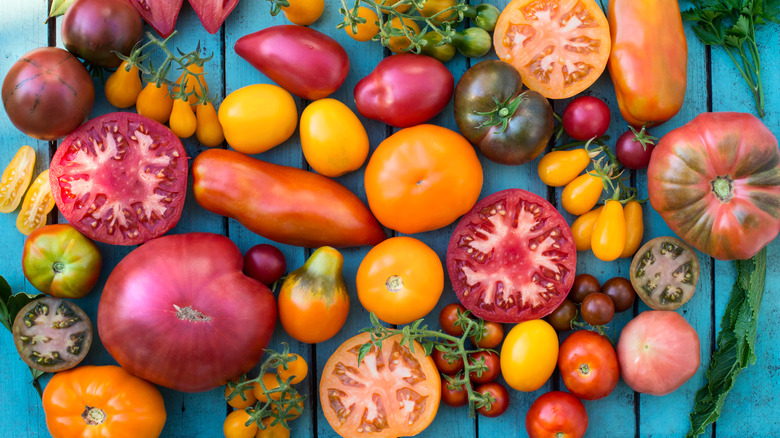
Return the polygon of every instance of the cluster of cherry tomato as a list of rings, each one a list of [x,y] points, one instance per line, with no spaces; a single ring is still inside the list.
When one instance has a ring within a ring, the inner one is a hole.
[[[579,274],[575,278],[571,291],[567,297],[546,319],[558,332],[565,332],[572,329],[576,323],[577,314],[580,314],[585,323],[595,326],[605,325],[611,321],[615,313],[629,310],[633,305],[636,293],[629,279],[621,277],[613,277],[601,285],[595,277],[589,274]]]
[[[4,170],[0,179],[0,213],[10,213],[16,210],[21,202],[22,207],[17,217],[16,225],[19,231],[28,236],[33,231],[46,225],[46,217],[53,208],[55,204],[49,181],[49,169],[45,170],[38,175],[30,186],[35,164],[35,150],[31,147],[25,144],[17,152],[12,160]]]

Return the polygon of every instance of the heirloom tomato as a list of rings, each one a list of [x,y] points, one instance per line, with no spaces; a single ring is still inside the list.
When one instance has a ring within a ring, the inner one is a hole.
[[[180,391],[193,392],[205,391],[220,386],[246,372],[258,363],[271,337],[277,318],[276,304],[273,295],[266,286],[242,273],[243,257],[236,245],[225,236],[208,233],[187,233],[160,237],[136,248],[117,264],[106,282],[98,307],[98,329],[101,340],[112,357],[126,370],[153,383]]]
[[[605,204],[595,222],[591,238],[591,248],[595,256],[602,261],[612,261],[620,257],[625,248],[626,238],[626,219],[622,205],[619,201],[613,200],[609,200]]]
[[[510,64],[497,60],[481,61],[467,70],[460,79],[455,90],[454,99],[455,119],[461,133],[489,159],[502,164],[520,165],[534,159],[543,152],[553,133],[554,119],[552,108],[547,100],[539,93],[522,89],[522,79],[517,71]]]
[[[197,121],[195,134],[198,140],[203,146],[210,147],[217,147],[225,140],[224,131],[218,119],[218,113],[211,102],[206,102],[196,105],[195,110]]]
[[[616,388],[619,378],[619,370],[616,353],[609,339],[595,331],[587,330],[578,330],[568,336],[559,347],[558,365],[564,385],[573,394],[582,400],[597,400],[608,396]]]
[[[553,151],[544,155],[539,162],[537,170],[541,181],[549,186],[556,187],[566,186],[585,170],[591,162],[591,157],[586,149],[577,149]]]
[[[323,12],[325,5],[324,0],[293,0],[289,2],[289,6],[282,6],[281,9],[285,17],[291,22],[298,25],[307,26],[312,24],[319,19]]]
[[[525,420],[526,430],[530,438],[582,438],[585,434],[588,424],[588,417],[585,407],[581,401],[572,394],[560,391],[550,391],[539,396],[533,403],[526,414]]]
[[[254,67],[292,94],[307,100],[316,100],[326,97],[336,91],[345,80],[349,70],[349,58],[343,47],[331,37],[309,27],[294,25],[278,25],[263,29],[254,33],[244,36],[237,40],[234,47],[237,54],[246,60]]]
[[[70,224],[88,237],[101,242],[119,245],[138,245],[163,234],[175,226],[181,216],[187,189],[187,155],[181,142],[167,127],[143,116],[127,112],[104,114],[89,121],[71,133],[61,142],[51,162],[51,189],[59,210]]]
[[[236,151],[249,155],[264,152],[280,144],[290,138],[295,131],[298,121],[298,115],[294,99],[287,91],[275,85],[269,84],[253,84],[236,90],[227,95],[220,105],[218,113],[218,119],[222,127],[226,141]]]
[[[40,174],[34,181],[25,195],[20,211],[17,217],[16,224],[17,228],[22,234],[27,235],[46,224],[48,215],[54,207],[55,200],[52,194],[52,189],[49,176],[49,168]]]
[[[494,33],[493,41],[496,53],[500,59],[513,65],[520,72],[527,87],[551,99],[564,99],[578,94],[594,83],[606,68],[610,50],[610,40],[609,25],[603,12],[595,0],[512,0],[500,14]]]
[[[538,390],[547,382],[555,369],[557,362],[559,349],[557,333],[551,325],[542,319],[535,319],[517,324],[508,333],[503,343],[500,354],[500,365],[502,376],[509,386],[519,391],[529,392]]]
[[[454,84],[454,78],[451,72],[440,62],[428,56],[406,53],[388,57],[379,62],[372,72],[357,83],[354,89],[354,97],[358,112],[365,117],[383,122],[398,128],[410,127],[426,122],[442,111],[452,96]]]
[[[369,251],[358,268],[356,281],[358,298],[365,309],[376,314],[379,319],[391,324],[401,325],[410,323],[425,316],[436,306],[444,288],[444,274],[442,264],[436,252],[421,241],[411,237],[399,236],[381,242]]]
[[[66,50],[54,47],[43,47],[28,52],[13,64],[4,79],[2,86],[2,100],[7,115],[16,128],[28,135],[40,140],[55,140],[63,137],[75,129],[87,119],[93,107],[95,94],[92,78],[80,61]]]
[[[483,180],[482,167],[471,144],[456,132],[434,125],[420,125],[410,128],[402,129],[386,139],[376,148],[367,165],[364,178],[369,206],[379,221],[387,227],[405,234],[410,234],[434,230],[450,224],[472,207],[479,197]]]
[[[116,71],[109,76],[105,83],[104,89],[104,93],[109,103],[117,108],[128,108],[135,105],[143,88],[138,68],[135,65],[127,69],[127,61],[123,61]]]
[[[32,232],[25,241],[22,256],[22,266],[25,277],[36,289],[53,296],[63,298],[81,298],[88,294],[97,282],[102,264],[102,256],[96,244],[69,224],[55,224],[44,226]]]
[[[242,394],[238,394],[226,402],[231,406],[236,409],[243,409],[252,406],[256,404],[257,400],[253,392],[254,388],[254,384],[251,384],[243,393],[244,400],[241,395]],[[225,397],[226,399],[231,396],[235,389],[232,389],[228,386],[226,386],[225,391]]]
[[[371,341],[370,334],[362,333],[342,343],[329,359],[323,369],[319,389],[320,401],[324,415],[331,427],[342,437],[362,436],[376,438],[391,438],[416,435],[426,429],[434,419],[439,408],[441,393],[441,380],[432,358],[425,355],[425,349],[414,340],[412,351],[398,334],[382,341],[381,350],[373,346],[358,365],[358,351],[360,346]]]
[[[337,177],[356,170],[362,166],[368,156],[369,148],[369,140],[368,135],[360,120],[346,105],[335,99],[327,98],[312,102],[303,111],[300,122],[300,138],[302,151],[307,162],[316,172],[329,177]]]
[[[484,56],[489,52],[492,47],[492,39],[489,32],[479,27],[469,27],[453,34],[451,42],[463,56],[471,58]]]
[[[759,119],[749,113],[702,113],[690,122],[666,134],[654,149],[647,173],[649,201],[673,232],[695,248],[719,260],[747,259],[753,256],[776,237],[780,229],[780,154],[776,137]]]
[[[287,266],[285,256],[277,247],[267,244],[259,244],[250,248],[244,255],[244,266],[243,270],[245,274],[260,281],[269,287],[283,276],[286,271]]]
[[[210,211],[236,219],[251,231],[279,243],[314,248],[327,245],[339,247],[377,244],[386,238],[383,229],[362,201],[347,188],[324,176],[296,168],[278,165],[262,161],[237,152],[220,149],[209,149],[199,154],[193,162],[193,193],[198,204]]]
[[[91,64],[106,68],[116,68],[123,62],[116,54],[129,55],[135,44],[141,41],[143,34],[143,22],[137,10],[125,0],[78,0],[69,7],[62,20],[60,27],[62,42],[67,50]]]
[[[364,41],[369,41],[379,32],[379,28],[377,24],[379,18],[373,9],[360,5],[357,16],[367,21],[364,23],[357,23],[354,32],[352,26],[347,25],[344,28],[348,35],[357,41],[366,42]]]
[[[613,277],[604,283],[601,288],[601,293],[605,294],[613,301],[615,310],[617,312],[622,312],[631,308],[635,300],[636,294],[631,282],[629,279],[622,277]]]
[[[478,317],[494,322],[519,322],[543,317],[551,312],[565,299],[574,280],[576,264],[576,252],[571,231],[563,218],[551,204],[539,196],[521,189],[507,189],[493,194],[479,201],[461,220],[453,232],[447,251],[447,269],[454,289],[461,302]]]
[[[46,386],[42,398],[47,427],[53,438],[90,437],[112,437],[129,436],[155,438],[160,436],[166,420],[166,411],[162,395],[154,385],[130,374],[119,366],[84,366],[55,374]]]
[[[163,1],[157,0],[128,0],[136,9],[140,13],[142,17],[161,37],[166,38],[171,35],[174,30],[175,26],[183,0],[167,0]]]
[[[441,35],[434,31],[429,31],[420,39],[420,44],[422,44],[421,51],[422,54],[432,57],[443,63],[448,61],[453,58],[456,52],[456,48],[451,44],[447,43],[443,43],[443,39]]]
[[[545,317],[545,320],[549,322],[557,332],[565,332],[572,329],[572,323],[576,318],[578,314],[577,306],[569,299],[565,299],[554,311]]]
[[[190,4],[206,30],[209,34],[215,34],[219,29],[227,18],[238,4],[240,0],[189,0]]]
[[[698,258],[695,251],[684,242],[674,237],[657,237],[646,243],[637,252],[632,261],[630,268],[631,284],[644,303],[656,310],[675,310],[690,300],[695,292],[700,273]]]
[[[23,145],[16,153],[14,157],[4,170],[0,182],[0,213],[9,213],[15,210],[19,205],[32,179],[36,158],[36,154],[34,149],[28,145]]]
[[[510,401],[509,393],[503,385],[497,382],[488,382],[475,388],[475,392],[482,394],[488,394],[494,400],[489,407],[486,405],[477,409],[479,414],[490,418],[501,416],[507,411]]]
[[[581,96],[571,101],[564,110],[562,117],[562,124],[564,129],[569,136],[576,140],[584,141],[604,135],[609,127],[611,117],[609,108],[603,100],[593,96]]]
[[[421,16],[430,18],[433,17],[433,21],[437,23],[442,23],[446,21],[451,21],[457,18],[457,12],[451,9],[446,15],[441,12],[444,10],[450,8],[456,5],[456,0],[426,0],[422,6],[424,7],[417,9]]]
[[[615,311],[614,303],[610,297],[603,293],[599,292],[595,292],[588,295],[583,299],[580,307],[580,311],[585,322],[592,325],[603,325],[609,323],[613,318]]]

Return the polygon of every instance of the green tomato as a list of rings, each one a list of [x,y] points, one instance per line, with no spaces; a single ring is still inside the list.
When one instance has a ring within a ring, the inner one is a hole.
[[[479,27],[471,27],[456,33],[452,36],[452,43],[463,56],[470,57],[481,57],[486,55],[493,46],[491,35],[485,30]]]
[[[34,231],[26,239],[23,251],[22,264],[25,277],[36,288],[42,292],[60,298],[81,298],[88,294],[97,282],[102,264],[102,256],[96,244],[69,224],[57,224],[45,226]]]

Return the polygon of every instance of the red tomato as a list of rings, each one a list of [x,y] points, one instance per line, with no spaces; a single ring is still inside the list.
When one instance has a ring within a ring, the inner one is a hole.
[[[357,83],[354,90],[354,96],[358,111],[365,117],[377,120],[399,128],[408,127],[424,123],[443,110],[452,97],[454,86],[454,78],[451,72],[440,62],[429,56],[406,53],[390,56],[380,61],[373,71]]]
[[[246,275],[255,279],[268,286],[271,285],[282,277],[286,271],[286,260],[283,253],[277,247],[267,244],[259,244],[250,248],[244,255],[244,266],[243,270]]]
[[[588,417],[583,403],[571,394],[559,391],[550,391],[538,397],[531,406],[526,415],[526,430],[530,438],[582,438],[587,430],[588,422]]]
[[[469,355],[469,363],[472,365],[482,363],[488,368],[482,371],[482,373],[478,375],[477,371],[472,371],[469,376],[472,383],[477,384],[487,383],[496,380],[501,373],[500,360],[499,355],[493,352],[486,351],[482,352],[477,352]]]
[[[441,385],[441,400],[450,407],[460,407],[468,404],[468,393],[466,387],[462,386],[459,388],[451,388],[445,378],[442,378]]]
[[[109,276],[101,295],[98,311],[98,330],[101,340],[112,357],[127,371],[153,383],[183,392],[197,392],[212,389],[248,371],[259,362],[272,334],[277,318],[275,298],[265,285],[242,274],[243,256],[234,243],[225,236],[208,233],[188,233],[159,237],[137,248],[120,261]]]
[[[458,318],[458,313],[462,313],[466,312],[466,308],[459,303],[451,303],[443,307],[439,315],[439,322],[441,327],[444,332],[453,336],[461,336],[465,333],[463,327],[454,325]]]
[[[570,102],[565,109],[562,116],[562,121],[564,129],[569,136],[576,140],[585,141],[595,137],[599,137],[605,134],[609,127],[611,117],[609,108],[603,100],[593,96],[581,96]]]
[[[183,0],[153,1],[143,0],[128,0],[138,11],[146,22],[162,37],[166,38],[172,34],[183,2]]]
[[[643,130],[641,135],[644,142],[639,141],[640,134],[630,129],[618,137],[615,146],[615,153],[618,160],[623,166],[629,169],[637,170],[646,168],[650,161],[654,147],[654,137],[649,137]]]
[[[60,24],[62,41],[68,51],[92,64],[107,68],[116,68],[123,62],[117,57],[116,52],[126,56],[130,54],[136,43],[140,42],[143,36],[143,22],[138,12],[125,0],[80,0],[69,7]]]
[[[176,225],[181,215],[187,190],[187,155],[180,140],[165,126],[143,116],[127,112],[104,114],[89,121],[68,135],[61,143],[51,162],[50,177],[52,191],[58,209],[73,226],[88,237],[101,242],[120,245],[137,245],[164,234]]]
[[[479,386],[474,390],[478,393],[483,394],[489,394],[494,399],[489,408],[485,406],[477,409],[478,413],[486,417],[497,417],[505,413],[509,407],[510,399],[508,391],[504,386],[497,382],[489,382]]]
[[[461,220],[452,235],[447,252],[447,267],[453,287],[462,303],[477,316],[490,321],[503,322],[519,322],[543,317],[552,312],[566,297],[574,281],[576,264],[576,250],[570,228],[555,207],[541,197],[521,189],[510,189],[495,193],[479,201]]]
[[[455,375],[464,368],[464,362],[461,356],[459,354],[456,359],[452,359],[451,357],[445,358],[445,353],[435,348],[431,355],[432,359],[433,358],[437,368],[441,373],[449,375]]]
[[[308,27],[295,25],[276,25],[242,37],[236,41],[234,48],[237,54],[284,89],[295,95],[307,100],[316,100],[326,97],[336,91],[345,80],[349,69],[349,59],[345,50],[336,40],[320,32]]]
[[[495,348],[500,344],[504,336],[504,332],[502,324],[494,322],[485,322],[484,324],[482,333],[479,340],[477,340],[477,336],[474,334],[471,338],[472,343],[477,347],[490,349]]]
[[[216,33],[233,10],[238,4],[240,0],[188,0],[206,30],[211,34]]]
[[[558,357],[558,365],[564,384],[569,391],[580,399],[589,400],[597,400],[608,396],[615,388],[619,379],[619,370],[616,353],[610,341],[605,337],[596,332],[588,330],[579,330],[568,336],[561,345]]]

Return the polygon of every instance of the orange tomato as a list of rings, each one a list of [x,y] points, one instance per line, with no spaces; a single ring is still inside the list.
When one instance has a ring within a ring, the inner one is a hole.
[[[36,159],[36,154],[34,149],[28,145],[23,145],[17,152],[0,177],[0,212],[7,213],[14,211],[22,200],[23,196],[31,181]]]
[[[413,36],[420,34],[420,28],[414,20],[401,18],[397,20],[394,16],[389,19],[392,28],[402,30],[406,29],[406,31]],[[397,53],[406,52],[411,43],[410,39],[405,35],[394,37],[390,37],[387,46],[392,52]]]
[[[290,438],[290,429],[289,429],[280,423],[278,423],[272,426],[270,425],[273,419],[271,417],[267,417],[262,420],[265,429],[261,429],[259,428],[254,438]]]
[[[603,207],[598,207],[578,217],[571,226],[571,230],[574,238],[576,249],[579,251],[585,251],[591,249],[591,242],[594,226]]]
[[[375,11],[367,7],[360,6],[358,10],[358,16],[366,20],[366,23],[358,23],[356,26],[356,32],[353,32],[352,26],[347,25],[344,28],[348,35],[357,41],[361,41],[362,42],[371,40],[379,31],[378,23],[378,17]]]
[[[186,84],[185,85],[185,92],[190,93],[195,92],[188,97],[188,102],[191,106],[196,104],[202,91],[197,79],[192,75],[188,75]],[[187,66],[188,71],[193,74],[203,74],[203,65],[191,64]],[[203,85],[207,94],[208,92],[208,87],[204,75],[200,75],[200,80]],[[176,81],[179,86],[184,78],[184,71]],[[174,87],[174,92],[178,92],[180,87]]]
[[[170,116],[169,125],[172,132],[181,139],[188,138],[196,132],[197,128],[197,119],[190,106],[186,100],[176,99],[174,102]]]
[[[253,391],[255,385],[252,385],[247,389],[242,392],[246,400],[242,399],[239,393],[227,402],[231,407],[238,409],[242,409],[254,405],[257,401]],[[225,391],[225,397],[226,399],[235,391],[228,386],[226,386]]]
[[[581,215],[592,209],[598,202],[604,189],[602,178],[586,173],[579,176],[567,184],[564,188],[561,195],[561,203],[564,209],[571,214],[576,215]]]
[[[441,261],[435,251],[419,240],[404,236],[387,239],[370,250],[359,266],[356,279],[358,299],[367,310],[376,314],[379,319],[392,324],[407,324],[425,316],[435,307],[442,293],[444,284],[444,275]]]
[[[212,147],[219,146],[225,139],[223,130],[218,118],[217,113],[212,103],[208,101],[204,103],[196,105],[196,116],[197,120],[196,135],[198,140],[203,146]]]
[[[547,186],[558,187],[564,186],[576,178],[581,172],[585,170],[590,163],[591,159],[587,151],[583,148],[578,149],[555,151],[545,154],[539,161],[537,170],[540,178]]]
[[[258,401],[262,403],[266,403],[269,401],[269,397],[273,400],[280,400],[282,396],[282,392],[270,392],[278,389],[282,385],[278,382],[281,376],[274,373],[266,373],[262,376],[262,380],[265,390],[269,392],[267,394],[260,385],[255,385],[253,392]],[[288,414],[293,415],[293,418],[288,418],[291,420],[299,417],[301,414],[296,407],[289,408],[289,404],[284,404],[284,410],[289,410]],[[292,394],[286,393],[284,399],[289,400],[291,395]],[[273,406],[272,408],[274,412],[278,412],[277,406]]]
[[[258,428],[257,424],[253,422],[247,427],[246,423],[250,418],[249,414],[244,409],[239,409],[228,414],[223,424],[223,431],[225,438],[254,438]]]
[[[54,374],[44,390],[42,400],[48,429],[53,438],[130,436],[137,437],[159,437],[167,418],[162,395],[154,385],[130,374],[119,366],[109,366],[82,366]]]
[[[174,102],[170,96],[168,86],[164,84],[159,87],[153,82],[149,82],[143,89],[138,96],[136,103],[136,109],[137,113],[161,123],[167,123],[171,114]]]
[[[622,205],[619,201],[611,200],[606,202],[595,223],[591,240],[591,244],[594,255],[599,259],[603,261],[611,261],[616,259],[621,256],[625,247],[626,237],[626,223]]]
[[[136,103],[138,96],[143,88],[138,68],[134,66],[127,70],[127,61],[122,61],[121,65],[118,67],[116,71],[109,76],[105,83],[104,91],[107,99],[110,104],[118,108],[127,108],[132,107]]]
[[[611,46],[609,25],[603,12],[595,0],[554,0],[548,1],[526,0],[512,0],[499,16],[493,36],[494,49],[499,58],[511,64],[519,71],[526,86],[550,99],[564,99],[578,94],[593,84],[606,68]]]
[[[294,24],[306,26],[310,25],[319,19],[324,10],[324,0],[289,0],[289,6],[282,6],[281,9],[288,20]]]
[[[281,365],[277,367],[277,373],[283,381],[285,381],[292,376],[291,384],[296,384],[302,381],[308,375],[308,364],[302,356],[290,352],[289,357],[295,357],[295,360],[287,363],[287,370]]]
[[[640,246],[642,241],[644,230],[643,216],[641,204],[638,201],[634,200],[628,202],[624,207],[624,212],[626,227],[626,235],[625,246],[620,256],[621,258],[625,258],[633,256]]]
[[[386,0],[378,1],[374,0],[374,3],[384,6],[389,7],[393,6],[400,2],[400,0]],[[411,8],[411,4],[401,4],[395,7],[394,10],[401,13],[405,12]],[[382,11],[385,12],[387,11]]]
[[[373,153],[365,170],[365,187],[370,209],[382,224],[401,233],[410,234],[438,229],[450,224],[460,216],[469,211],[478,199],[482,187],[483,177],[482,167],[472,145],[458,133],[442,127],[424,124],[400,130],[382,142]]]

